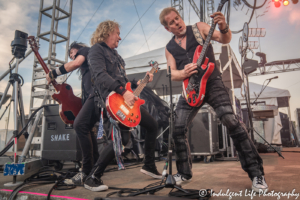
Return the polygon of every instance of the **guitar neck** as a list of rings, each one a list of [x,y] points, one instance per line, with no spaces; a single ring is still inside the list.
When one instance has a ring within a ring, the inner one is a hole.
[[[211,38],[214,32],[216,25],[214,22],[213,18],[212,20],[212,24],[208,34],[206,38],[205,42],[201,51],[201,53],[197,61],[197,66],[200,67],[204,60],[208,49],[209,44],[211,40]],[[225,3],[220,3],[218,7],[217,12],[220,12],[221,11],[224,4]]]
[[[147,74],[142,81],[141,81],[139,85],[133,93],[135,96],[139,96],[142,91],[147,84],[149,80],[149,78],[150,78]],[[153,67],[150,71],[151,75],[152,74],[154,73],[156,69],[154,68]]]
[[[37,50],[33,50],[35,54],[35,55],[39,62],[42,66],[46,74],[48,74],[50,70],[48,68],[46,65],[46,64],[42,58]],[[56,80],[54,80],[51,82],[55,89],[57,90],[58,82],[57,84]]]
[[[216,24],[214,24],[214,20],[212,20],[212,24],[213,23],[209,31],[209,34],[207,36],[204,44],[200,55],[197,61],[197,66],[200,67],[204,60],[208,49],[209,44],[211,40],[211,38],[216,26]]]

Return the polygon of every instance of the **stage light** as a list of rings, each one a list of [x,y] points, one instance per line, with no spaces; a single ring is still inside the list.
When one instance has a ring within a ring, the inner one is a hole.
[[[256,54],[255,55],[260,57],[260,61],[259,66],[264,66],[267,62],[266,58],[266,54],[261,52],[256,52]]]
[[[284,7],[285,6],[289,5],[289,1],[288,0],[284,0],[283,3]]]
[[[292,0],[293,4],[297,4],[299,0]]]
[[[274,2],[275,7],[278,8],[282,5],[281,4],[278,0],[278,2]],[[276,1],[277,0],[275,0],[275,1]]]
[[[12,51],[12,53],[16,58],[21,59],[19,58],[24,58],[27,47],[27,42],[28,34],[24,32],[22,32],[18,30],[16,30],[15,33],[15,37],[13,41],[11,43]]]

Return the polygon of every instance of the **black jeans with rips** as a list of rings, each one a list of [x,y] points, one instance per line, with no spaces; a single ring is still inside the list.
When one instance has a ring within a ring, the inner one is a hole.
[[[247,172],[249,177],[252,179],[257,176],[264,175],[263,162],[256,149],[253,143],[250,139],[244,125],[237,118],[234,114],[228,92],[227,92],[220,76],[217,77],[208,81],[204,101],[202,105],[206,103],[213,107],[217,115],[229,131],[229,135],[232,139],[237,151],[243,170]],[[198,112],[201,107],[192,107],[188,105],[185,99],[181,95],[175,111],[176,115],[175,119],[173,137],[175,145],[176,161],[177,170],[179,174],[188,179],[192,177],[192,161],[189,144],[187,138],[188,127]],[[199,134],[201,134],[201,130],[199,130]]]
[[[95,164],[99,157],[96,135],[92,132],[92,129],[95,124],[99,118],[100,117],[96,115],[96,109],[94,101],[94,95],[90,95],[89,97],[84,104],[76,118],[74,122],[74,128],[78,137],[82,153],[82,172],[84,172],[87,176],[93,168],[94,162]]]
[[[155,120],[145,109],[141,107],[141,121],[139,125],[142,127],[144,127],[147,131],[145,135],[145,162],[144,164],[150,167],[155,167],[155,146],[156,138],[158,131],[158,124]],[[101,177],[104,171],[107,166],[115,157],[115,153],[113,147],[113,141],[109,140],[105,145],[105,146],[101,152],[101,154],[90,174],[90,176],[93,175],[99,178]],[[125,145],[128,141],[124,141],[123,133],[124,134],[128,134],[129,129],[128,128],[120,127],[121,131],[122,139],[123,144]]]

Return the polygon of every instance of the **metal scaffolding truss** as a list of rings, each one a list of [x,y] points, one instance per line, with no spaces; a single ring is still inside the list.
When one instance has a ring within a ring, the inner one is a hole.
[[[178,11],[184,21],[184,13],[183,4],[183,0],[171,0],[171,6],[173,7]]]
[[[203,22],[205,21],[205,1],[200,0],[200,9],[199,9],[194,1],[195,0],[188,0],[191,6],[192,7],[202,23]]]
[[[267,63],[263,66],[260,66],[258,69],[259,73],[252,73],[248,75],[251,76],[257,76],[271,74],[287,72],[296,71],[300,71],[300,58],[298,59],[291,59],[287,60],[275,61]]]
[[[68,51],[70,35],[71,21],[73,0],[68,0],[64,6],[67,6],[68,10],[67,12],[61,6],[61,0],[54,0],[52,5],[44,8],[45,0],[40,0],[39,16],[37,30],[37,37],[36,39],[38,44],[42,42],[42,49],[48,46],[48,51],[47,56],[43,58],[49,69],[55,69],[59,65],[66,63],[68,60]],[[50,97],[55,91],[54,87],[47,85],[46,74],[35,56],[33,66],[30,105],[29,116],[38,108],[42,105],[53,103],[57,103]],[[43,108],[37,114],[33,123],[30,124],[28,128],[29,137],[27,140],[21,156],[20,157],[19,162],[24,162],[26,155],[28,154],[29,148],[33,141],[37,141],[41,142],[41,137],[33,137],[41,135],[43,125],[40,120],[43,116],[42,114]],[[61,76],[56,79],[59,84],[66,80],[66,76]],[[32,156],[41,156],[41,151],[34,151]],[[60,32],[64,31],[64,34],[59,32],[58,28],[59,22],[67,29],[61,27]],[[57,51],[64,52],[60,58],[62,59],[57,59]],[[46,17],[43,23],[42,22],[42,17]],[[41,134],[35,135],[36,131]],[[45,32],[41,32],[42,30],[46,30]],[[35,128],[39,127],[39,129]]]
[[[49,69],[54,69],[56,66],[56,64],[63,64],[68,61],[68,52],[67,50],[69,46],[70,32],[71,23],[72,9],[73,0],[68,0],[69,4],[68,6],[69,10],[68,12],[61,8],[61,4],[60,0],[54,0],[52,5],[44,8],[44,0],[40,0],[40,4],[38,24],[37,33],[37,42],[39,43],[40,40],[43,40],[49,43],[48,53],[46,57],[42,57]],[[47,98],[50,104],[50,97],[54,92],[53,86],[48,87],[46,79],[45,80],[46,75],[43,69],[40,65],[37,59],[34,59],[33,68],[30,104],[30,114],[39,106],[35,107],[34,102],[35,99],[42,99]],[[65,18],[67,21],[67,34],[65,35],[58,32],[58,23]],[[62,60],[56,58],[56,52],[57,48],[63,48],[63,45],[56,45],[60,43],[65,43],[65,50],[64,59]],[[51,20],[50,27],[48,22],[42,23],[42,17],[50,18]],[[59,83],[65,80],[66,76],[62,76],[57,79]],[[41,32],[42,28],[48,30],[45,32]]]
[[[212,18],[210,16],[215,12],[214,1],[215,0],[206,0],[207,8],[207,16],[206,16],[207,18],[206,23],[210,25],[212,25]]]

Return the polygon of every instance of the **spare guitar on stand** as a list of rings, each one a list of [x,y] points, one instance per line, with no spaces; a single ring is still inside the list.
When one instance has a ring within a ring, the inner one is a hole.
[[[59,103],[59,113],[62,120],[65,124],[73,124],[75,119],[79,112],[82,106],[82,103],[81,98],[77,97],[73,94],[73,91],[71,86],[65,83],[59,84],[54,80],[51,82],[56,91],[56,93],[52,95],[52,98]],[[49,70],[45,63],[41,57],[38,51],[39,47],[38,47],[36,42],[34,36],[30,36],[28,37],[29,43],[39,62],[42,66],[46,74],[48,74]]]

